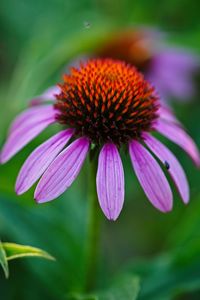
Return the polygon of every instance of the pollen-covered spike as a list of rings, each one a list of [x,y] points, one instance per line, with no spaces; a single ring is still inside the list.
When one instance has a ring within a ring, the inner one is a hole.
[[[134,67],[121,61],[109,59],[93,59],[81,64],[79,68],[72,68],[70,74],[64,76],[64,82],[59,85],[61,92],[57,97],[57,101],[54,105],[58,112],[57,117],[58,122],[74,128],[77,136],[86,136],[94,143],[99,144],[109,142],[119,145],[123,143],[127,143],[134,138],[139,138],[144,131],[151,131],[153,122],[157,118],[158,100],[153,88]]]

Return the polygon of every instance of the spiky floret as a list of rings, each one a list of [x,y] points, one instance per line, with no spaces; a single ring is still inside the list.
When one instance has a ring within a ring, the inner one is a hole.
[[[62,124],[75,128],[75,133],[79,136],[87,136],[93,143],[98,144],[104,143],[110,141],[118,145],[129,142],[131,139],[140,137],[143,131],[150,131],[157,116],[158,102],[153,88],[134,67],[123,62],[110,59],[93,59],[84,64],[81,64],[79,69],[72,68],[69,75],[64,75],[64,82],[60,84],[61,92],[57,97],[57,101],[54,107],[58,110],[57,117],[57,121]]]

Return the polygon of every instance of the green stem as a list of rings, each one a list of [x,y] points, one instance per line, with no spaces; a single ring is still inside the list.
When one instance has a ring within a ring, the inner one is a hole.
[[[85,282],[85,289],[84,287],[85,292],[91,291],[94,288],[96,277],[98,258],[99,239],[100,231],[100,222],[99,207],[96,190],[96,174],[97,164],[96,159],[93,158],[89,163],[89,186],[88,190],[89,194],[89,201],[88,205],[89,209],[88,214],[88,223],[86,247],[86,262],[85,269],[86,267]]]

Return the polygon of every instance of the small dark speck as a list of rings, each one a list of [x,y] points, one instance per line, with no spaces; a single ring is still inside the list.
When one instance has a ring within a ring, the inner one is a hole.
[[[170,169],[170,165],[166,160],[164,163],[166,169],[169,170]]]
[[[88,29],[92,26],[91,25],[88,21],[84,21],[84,26],[87,30]]]

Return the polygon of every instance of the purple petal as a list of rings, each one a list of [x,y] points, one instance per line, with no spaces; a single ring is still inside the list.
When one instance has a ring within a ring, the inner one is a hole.
[[[175,116],[170,108],[164,106],[160,106],[158,112],[159,115],[161,119],[171,122],[175,123],[179,125],[181,125],[180,122]]]
[[[51,101],[55,101],[56,99],[56,95],[60,93],[60,88],[57,86],[53,86],[49,88],[48,88],[44,93],[30,100],[30,105],[33,106],[42,104],[44,102]]]
[[[27,191],[40,177],[59,153],[67,143],[71,137],[73,133],[73,129],[68,129],[63,131],[62,131],[52,137],[35,149],[32,153],[27,159],[23,165],[18,176],[16,183],[16,190],[17,194],[21,194]]]
[[[51,117],[38,123],[33,126],[20,128],[20,130],[17,130],[12,134],[10,136],[7,140],[2,150],[0,159],[2,164],[6,162],[18,152],[26,145],[38,135],[47,127],[51,124],[55,122],[55,118]]]
[[[177,188],[182,198],[184,203],[188,203],[189,201],[189,188],[187,179],[184,171],[182,167],[172,152],[165,146],[159,141],[155,138],[148,134],[143,135],[146,144],[150,149],[161,161],[166,167],[166,163],[167,164],[167,168],[171,176],[174,181]]]
[[[153,82],[160,92],[162,94],[167,95],[174,95],[175,97],[182,98],[182,100],[186,100],[187,98],[191,97],[194,92],[194,89],[192,81],[192,73],[194,73],[199,65],[199,61],[195,56],[190,53],[185,52],[180,49],[172,49],[167,49],[156,54],[152,60],[151,65],[148,71],[147,76],[149,80]]]
[[[199,58],[198,56],[183,49],[179,48],[167,48],[169,49],[162,50],[157,56],[158,61],[161,62],[163,66],[167,67],[169,66],[174,68],[174,71],[184,72],[194,72],[199,66]]]
[[[133,167],[137,176],[139,181],[143,188],[145,193],[149,199],[152,204],[158,209],[163,212],[167,212],[172,209],[173,201],[172,193],[168,182],[162,170],[157,162],[153,157],[140,143],[136,141],[132,141],[129,145],[129,151]]]
[[[104,145],[100,153],[98,163],[97,180],[96,178],[98,198],[101,208],[107,218],[111,220],[116,220],[120,214],[124,201],[124,173],[122,164],[121,159],[116,146],[112,142]]]
[[[194,142],[190,136],[180,127],[172,123],[166,122],[162,120],[159,120],[155,123],[154,127],[157,131],[178,145],[189,155],[197,166],[200,167],[200,155],[198,150]]]
[[[71,144],[59,154],[46,171],[39,182],[36,188],[35,193],[35,198],[38,203],[41,203],[53,200],[59,196],[71,185],[78,175],[80,171],[89,149],[89,140],[86,138],[79,138]]]
[[[26,110],[16,117],[11,126],[9,130],[9,134],[13,134],[16,130],[20,130],[23,127],[33,125],[47,119],[48,118],[55,116],[55,110],[53,106],[51,105],[44,105],[42,106],[41,106],[30,108]]]
[[[194,92],[194,87],[191,78],[186,77],[186,76],[175,73],[175,71],[173,74],[173,68],[171,68],[171,69],[163,71],[153,69],[149,71],[150,72],[146,74],[147,79],[152,82],[158,91],[161,96],[161,100],[165,99],[170,96],[175,96],[178,100],[179,98],[183,101],[186,101],[193,96]]]

